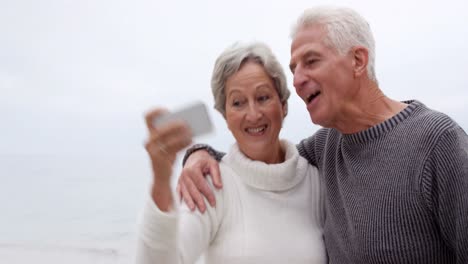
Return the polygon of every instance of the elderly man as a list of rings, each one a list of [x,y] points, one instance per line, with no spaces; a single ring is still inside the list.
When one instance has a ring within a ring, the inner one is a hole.
[[[294,75],[294,84],[297,93],[304,101],[313,123],[324,127],[312,136],[300,142],[297,147],[302,156],[319,168],[326,193],[325,210],[324,239],[330,263],[468,263],[468,137],[461,127],[446,115],[430,109],[420,102],[415,100],[400,102],[387,97],[379,88],[374,69],[374,40],[369,26],[365,20],[353,10],[342,8],[313,8],[305,11],[293,29],[292,36],[290,69]],[[187,204],[193,208],[195,202],[201,210],[206,209],[200,191],[214,205],[213,196],[202,177],[210,170],[215,186],[221,187],[221,181],[215,161],[208,154],[214,155],[219,160],[222,155],[207,146],[197,146],[188,151],[189,157],[179,183],[179,188]]]

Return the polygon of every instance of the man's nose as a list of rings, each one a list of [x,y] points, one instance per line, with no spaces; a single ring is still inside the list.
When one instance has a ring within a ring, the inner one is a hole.
[[[300,94],[299,93],[302,88],[303,88],[307,81],[307,77],[304,73],[304,70],[299,66],[297,67],[296,68],[294,72],[293,83],[293,84],[296,90],[296,93]]]

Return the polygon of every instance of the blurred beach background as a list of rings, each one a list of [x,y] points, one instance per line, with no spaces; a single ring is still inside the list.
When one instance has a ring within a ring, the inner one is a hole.
[[[292,75],[288,72],[290,39],[289,32],[294,19],[307,7],[320,4],[346,5],[355,9],[368,19],[376,39],[376,73],[383,92],[397,100],[418,99],[430,107],[448,114],[468,131],[467,98],[468,76],[465,63],[468,59],[468,28],[466,24],[467,3],[461,0],[435,1],[409,1],[397,0],[389,2],[349,1],[336,0],[324,2],[305,1],[198,1],[102,0],[98,1],[44,0],[0,0],[0,263],[11,264],[42,263],[133,263],[139,213],[147,197],[151,174],[143,144],[146,134],[143,118],[144,112],[157,105],[175,109],[195,100],[203,100],[209,107],[216,132],[194,141],[208,143],[226,152],[233,141],[222,117],[212,109],[213,102],[210,87],[210,77],[215,58],[226,47],[236,41],[260,40],[269,44],[286,70],[291,92],[289,111],[281,136],[295,142],[309,136],[319,128],[311,123],[303,103],[296,95],[292,86]]]
[[[0,173],[2,181],[0,188],[0,257],[1,263],[127,263],[132,262],[138,209],[141,207],[147,187],[145,179],[149,179],[145,160],[93,157],[89,156],[19,155],[0,156]]]

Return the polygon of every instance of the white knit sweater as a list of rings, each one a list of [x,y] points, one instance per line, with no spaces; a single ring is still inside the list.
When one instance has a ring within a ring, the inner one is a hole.
[[[204,252],[206,264],[217,263],[326,263],[326,255],[322,237],[323,209],[318,171],[297,153],[296,146],[286,141],[282,141],[282,145],[286,152],[286,161],[280,164],[268,164],[248,159],[235,144],[219,164],[223,182],[223,189],[217,190],[210,184],[216,195],[216,208],[208,207],[205,213],[191,212],[184,204],[174,212],[167,213],[161,212],[150,198],[143,214],[137,250],[137,264],[156,263],[194,263]]]

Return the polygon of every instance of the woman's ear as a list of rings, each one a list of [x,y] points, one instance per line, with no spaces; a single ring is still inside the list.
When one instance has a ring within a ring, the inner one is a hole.
[[[283,102],[285,103],[282,103],[283,116],[283,120],[287,115],[288,111],[288,107],[287,102]]]

